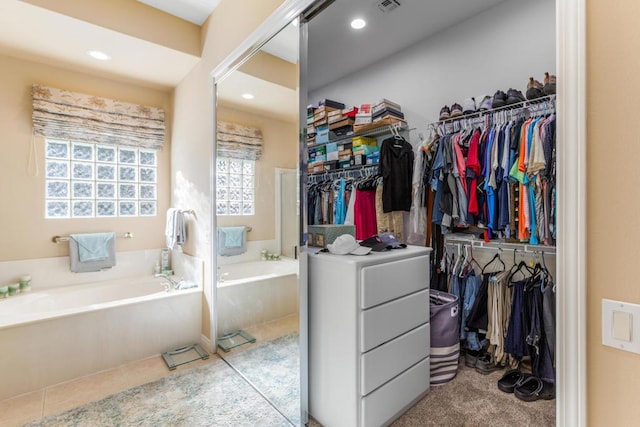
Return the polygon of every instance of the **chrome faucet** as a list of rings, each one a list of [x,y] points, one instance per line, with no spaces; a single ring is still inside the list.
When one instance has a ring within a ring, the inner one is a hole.
[[[229,273],[228,272],[224,273],[221,271],[221,267],[219,265],[217,268],[217,282],[224,282],[224,277],[229,275]]]
[[[180,281],[175,280],[171,275],[164,273],[159,273],[154,275],[154,277],[160,277],[165,279],[170,283],[165,283],[165,290],[168,292],[171,288],[176,289],[180,289]]]

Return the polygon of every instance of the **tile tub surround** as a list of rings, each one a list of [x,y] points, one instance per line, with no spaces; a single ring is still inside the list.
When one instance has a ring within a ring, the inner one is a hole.
[[[298,261],[290,260],[285,258],[278,261],[255,261],[221,266],[219,273],[224,274],[224,281],[218,283],[217,289],[218,313],[218,336],[241,329],[243,329],[298,313]]]
[[[0,317],[0,343],[12,343],[6,351],[0,352],[0,399],[34,391],[58,383],[111,368],[185,345],[199,342],[201,331],[202,301],[202,288],[196,288],[165,293],[160,280],[146,276],[138,283],[121,279],[93,284],[62,287],[19,295],[0,302],[0,314],[2,304],[6,303],[7,311],[21,307],[20,313]],[[30,308],[33,313],[22,313]]]

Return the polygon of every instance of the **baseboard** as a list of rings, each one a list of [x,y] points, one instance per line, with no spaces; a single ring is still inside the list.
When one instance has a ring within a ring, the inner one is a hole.
[[[213,345],[210,339],[206,337],[207,336],[201,334],[201,339],[200,337],[201,342],[201,346],[211,353],[216,353],[216,349],[212,347]]]

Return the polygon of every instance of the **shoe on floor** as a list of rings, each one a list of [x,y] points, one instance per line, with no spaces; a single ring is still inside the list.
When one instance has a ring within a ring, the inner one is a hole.
[[[530,77],[529,82],[527,86],[526,97],[529,100],[531,100],[544,96],[542,83],[536,80],[532,77]]]
[[[476,371],[484,375],[490,374],[495,371],[499,368],[493,361],[491,355],[487,353],[482,354],[484,355],[478,356],[477,361],[475,367]]]
[[[510,88],[507,92],[507,98],[506,103],[507,105],[522,102],[526,101],[525,100],[525,98],[521,91],[514,89]]]
[[[526,401],[533,401],[542,399],[547,400],[555,399],[555,385],[551,383],[534,376],[530,376],[523,381],[514,388],[514,395],[521,400]]]
[[[445,120],[450,118],[450,111],[449,107],[445,105],[440,111],[439,120]]]
[[[492,104],[492,108],[497,108],[502,107],[507,104],[506,103],[507,99],[507,96],[503,91],[499,90],[494,94]]]
[[[462,106],[456,103],[454,103],[451,107],[451,115],[450,113],[451,118],[462,116],[463,112]]]
[[[498,389],[506,393],[514,393],[514,388],[527,378],[530,374],[526,374],[521,371],[516,369],[508,370],[497,383]]]
[[[465,355],[465,365],[468,367],[475,368],[476,366],[479,354],[479,351],[471,350],[466,350]]]

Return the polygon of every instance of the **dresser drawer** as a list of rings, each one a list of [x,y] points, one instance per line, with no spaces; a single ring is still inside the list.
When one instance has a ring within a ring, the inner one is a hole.
[[[366,353],[361,356],[361,385],[360,390],[362,395],[367,395],[378,387],[416,363],[429,355],[430,351],[430,324],[427,323],[385,344]]]
[[[387,263],[379,265],[361,268],[361,308],[364,309],[404,296],[425,288],[429,287],[429,256],[427,255]]]
[[[391,381],[362,399],[361,414],[361,425],[367,427],[380,426],[385,425],[391,419],[407,408],[418,397],[429,389],[430,374],[429,361],[428,357]]]
[[[363,353],[429,321],[429,290],[427,289],[422,291],[400,298],[386,304],[380,305],[365,311],[361,312],[360,333],[360,349]]]

